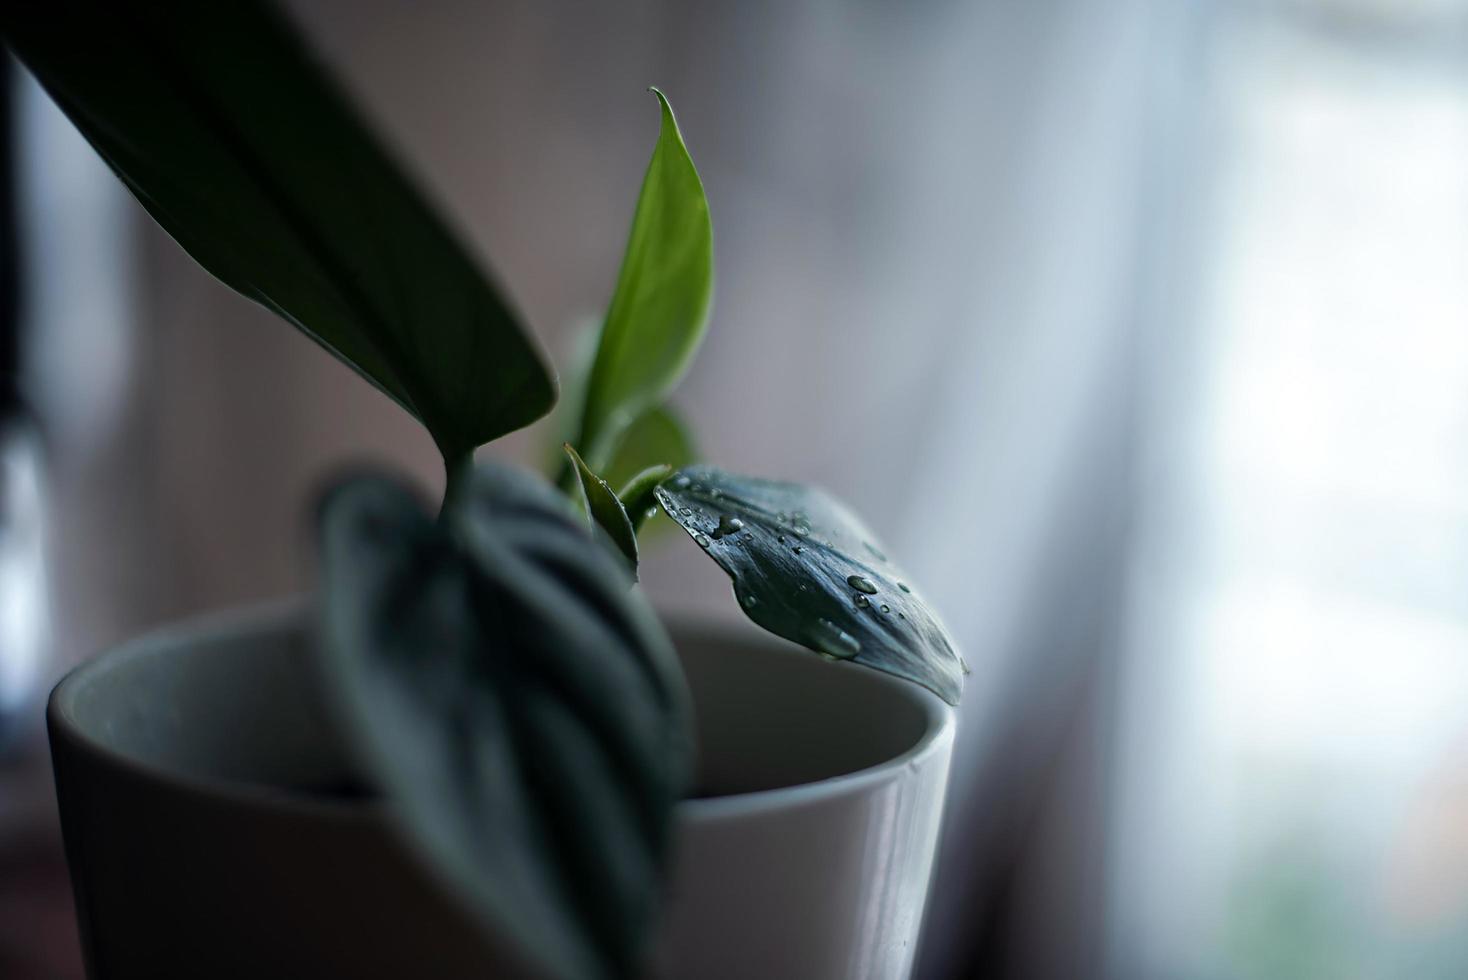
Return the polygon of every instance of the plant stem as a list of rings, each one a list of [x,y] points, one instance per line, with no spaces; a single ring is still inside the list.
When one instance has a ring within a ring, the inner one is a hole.
[[[446,476],[445,492],[439,515],[441,520],[455,502],[466,490],[473,473],[473,452],[471,450],[451,456],[444,456]]]

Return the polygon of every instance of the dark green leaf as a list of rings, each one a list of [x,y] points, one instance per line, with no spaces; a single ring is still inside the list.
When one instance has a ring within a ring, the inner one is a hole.
[[[618,496],[625,511],[628,515],[634,531],[638,531],[646,520],[657,512],[657,505],[655,493],[656,487],[673,472],[673,467],[665,464],[651,467],[638,474],[623,487]]]
[[[420,419],[450,459],[535,420],[554,403],[554,384],[517,318],[465,250],[373,136],[287,22],[261,2],[200,3],[189,0],[12,0],[0,6],[0,26],[6,42],[155,219],[200,263],[223,282],[288,320]]]
[[[739,604],[749,618],[766,629],[832,658],[849,660],[917,682],[952,704],[959,702],[966,668],[934,611],[919,596],[883,552],[875,536],[845,506],[819,490],[794,484],[736,476],[708,466],[693,466],[660,484],[656,492],[660,504],[731,577]]]
[[[591,471],[568,442],[563,448],[573,465],[582,492],[588,518],[604,530],[626,561],[635,577],[638,558],[636,534],[628,514],[619,498],[606,481]]]
[[[661,131],[640,194],[616,289],[609,307],[587,389],[579,443],[593,467],[606,468],[622,432],[645,411],[661,403],[683,375],[705,332],[713,285],[713,241],[708,206],[699,176],[687,151],[668,101],[654,88],[662,109]]]
[[[637,975],[660,896],[659,876],[670,833],[672,807],[684,788],[690,752],[685,697],[669,640],[615,558],[592,542],[563,497],[529,474],[498,466],[480,466],[449,512],[436,522],[403,485],[382,477],[361,477],[337,487],[322,504],[323,649],[329,685],[365,772],[392,800],[409,840],[480,915],[492,937],[511,942],[551,977],[573,980]]]

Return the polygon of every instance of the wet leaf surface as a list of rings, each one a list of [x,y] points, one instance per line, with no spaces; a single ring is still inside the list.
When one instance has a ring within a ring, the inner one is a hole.
[[[739,605],[752,622],[832,659],[848,660],[919,683],[954,705],[960,699],[966,668],[939,619],[881,547],[874,534],[848,508],[822,491],[797,484],[744,477],[702,465],[684,468],[657,488],[658,503],[730,576]]]

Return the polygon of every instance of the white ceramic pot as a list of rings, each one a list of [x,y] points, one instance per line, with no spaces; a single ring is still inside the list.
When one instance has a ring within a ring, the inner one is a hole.
[[[48,717],[59,802],[89,972],[92,977],[476,977],[522,975],[416,861],[395,832],[389,805],[369,798],[326,794],[348,769],[321,705],[303,613],[294,605],[210,619],[148,636],[105,654],[66,677],[53,692]],[[936,843],[955,723],[948,706],[916,686],[850,665],[831,664],[759,633],[680,626],[673,631],[694,697],[700,755],[698,782],[703,797],[681,802],[668,912],[653,971],[659,976],[705,980],[902,980],[911,970]]]

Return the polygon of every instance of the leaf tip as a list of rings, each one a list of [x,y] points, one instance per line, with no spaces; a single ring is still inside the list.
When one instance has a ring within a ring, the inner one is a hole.
[[[655,96],[658,100],[665,124],[671,125],[673,129],[681,134],[670,101],[662,90],[656,86],[649,86],[647,91]]]

